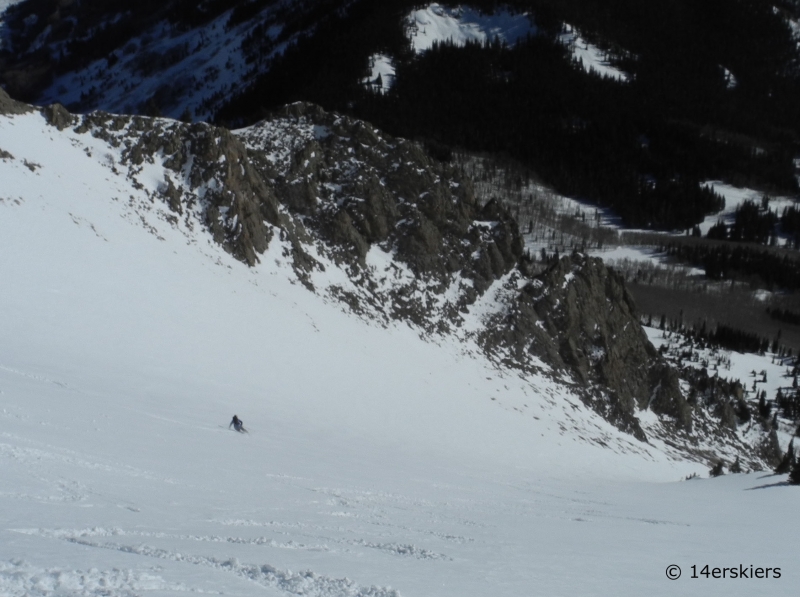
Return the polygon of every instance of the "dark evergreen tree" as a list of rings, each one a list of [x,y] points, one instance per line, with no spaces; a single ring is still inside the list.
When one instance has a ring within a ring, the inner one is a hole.
[[[786,453],[780,463],[775,469],[775,474],[785,474],[790,472],[796,465],[796,460],[793,443],[793,438],[789,445]]]
[[[766,400],[766,391],[762,391],[760,395],[758,406],[759,413],[760,417],[764,420],[768,420],[771,414],[771,406]]]
[[[728,236],[728,231],[727,227],[724,222],[719,221],[711,227],[707,233],[707,238],[712,239],[723,240],[727,240]]]
[[[724,475],[724,464],[722,460],[720,460],[710,469],[709,473],[711,477],[716,477]]]
[[[800,485],[800,462],[795,462],[795,463],[789,475],[788,480],[791,484]]]

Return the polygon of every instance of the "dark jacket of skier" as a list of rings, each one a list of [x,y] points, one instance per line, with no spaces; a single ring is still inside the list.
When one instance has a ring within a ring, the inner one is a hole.
[[[239,416],[234,415],[232,420],[230,424],[229,423],[229,428],[232,426],[236,431],[241,432],[245,431],[243,426],[243,422],[237,417]]]

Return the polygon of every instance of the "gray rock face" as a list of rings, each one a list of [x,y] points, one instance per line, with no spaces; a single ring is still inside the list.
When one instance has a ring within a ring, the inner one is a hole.
[[[573,378],[588,402],[618,427],[645,440],[635,412],[648,408],[674,419],[681,428],[691,429],[691,409],[680,392],[677,375],[659,356],[640,327],[634,303],[621,278],[606,268],[600,260],[577,256],[564,258],[536,279],[526,275],[519,265],[523,252],[522,238],[512,216],[495,200],[481,207],[476,200],[469,180],[453,168],[433,160],[418,145],[383,134],[365,123],[326,113],[313,105],[295,103],[258,125],[237,133],[244,141],[262,177],[270,182],[277,198],[317,237],[335,246],[338,259],[364,270],[367,251],[376,244],[392,254],[441,294],[457,276],[470,281],[451,310],[432,314],[428,301],[416,304],[400,288],[390,297],[372,297],[397,316],[421,324],[436,317],[458,327],[463,313],[497,281],[510,275],[507,309],[496,316],[479,337],[488,353],[505,355],[506,363],[524,369],[531,354]]]
[[[43,115],[54,128],[74,127],[74,133],[94,136],[116,149],[111,171],[126,176],[136,189],[145,189],[138,177],[147,165],[151,178],[155,165],[164,176],[156,191],[146,191],[151,203],[161,202],[166,221],[205,226],[217,243],[243,262],[254,266],[277,238],[299,281],[310,289],[343,302],[354,312],[380,320],[403,320],[426,334],[455,334],[477,341],[488,357],[521,373],[548,373],[573,386],[586,403],[613,424],[643,441],[648,439],[636,414],[647,408],[662,416],[687,444],[701,433],[729,437],[738,424],[732,399],[688,403],[680,389],[678,376],[653,348],[640,325],[634,302],[620,277],[596,259],[575,254],[561,259],[536,276],[523,254],[522,237],[512,216],[495,200],[482,206],[475,198],[470,180],[455,167],[432,159],[418,144],[390,137],[366,123],[326,112],[310,104],[293,104],[250,128],[234,132],[204,124],[96,113],[76,118],[58,105],[43,109]],[[315,289],[315,275],[333,263],[347,274],[348,282]],[[0,110],[17,114],[30,109],[0,92]],[[373,251],[390,264],[382,271],[375,268]],[[702,430],[692,431],[701,410]]]
[[[32,107],[21,102],[11,99],[2,87],[0,87],[0,114],[12,115],[13,114],[21,114],[33,111]]]
[[[327,113],[310,104],[293,104],[264,122],[237,133],[245,142],[263,178],[270,181],[275,193],[291,212],[302,217],[306,226],[338,248],[337,258],[363,265],[369,246],[378,244],[394,253],[418,275],[432,278],[444,286],[456,271],[474,280],[478,293],[513,267],[522,252],[522,242],[515,223],[499,206],[482,208],[475,199],[470,182],[453,169],[432,159],[416,144],[383,134],[366,123]],[[487,221],[491,233],[484,233],[475,223]]]
[[[203,124],[186,124],[174,121],[136,116],[130,117],[97,112],[83,117],[75,131],[81,133],[90,133],[122,149],[122,164],[129,168],[129,178],[133,178],[145,162],[154,163],[154,156],[163,155],[163,164],[167,171],[161,193],[171,210],[178,216],[200,207],[204,222],[215,240],[240,260],[252,265],[258,261],[258,255],[266,250],[273,233],[269,225],[289,228],[286,218],[280,215],[278,202],[272,189],[255,168],[243,143],[228,130]],[[57,115],[65,109],[59,106],[52,117],[47,117],[53,126],[60,126],[50,118],[66,119]]]
[[[53,104],[42,108],[42,113],[47,121],[51,126],[55,126],[59,130],[63,130],[73,124],[73,116],[60,104]]]
[[[537,313],[552,336],[559,338],[559,354],[582,383],[592,383],[608,388],[610,398],[617,411],[631,414],[638,410],[650,408],[656,413],[668,415],[687,428],[691,427],[690,408],[681,394],[677,376],[660,357],[642,330],[634,302],[619,275],[605,267],[599,259],[576,255],[563,258],[540,277],[543,283],[536,304]]]
[[[532,355],[570,375],[583,390],[584,399],[615,425],[641,439],[645,437],[636,417],[636,412],[647,408],[673,418],[681,428],[691,429],[691,408],[681,394],[677,374],[663,361],[642,330],[633,300],[625,287],[622,278],[597,259],[576,254],[562,258],[537,277],[513,281],[523,289],[513,298],[506,314],[488,327],[483,340],[492,351],[502,347],[511,348],[512,359],[522,364]]]

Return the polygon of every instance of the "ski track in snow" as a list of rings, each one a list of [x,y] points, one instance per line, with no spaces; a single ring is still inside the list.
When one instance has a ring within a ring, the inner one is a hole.
[[[42,568],[34,566],[22,560],[13,560],[8,562],[0,562],[0,594],[9,597],[76,597],[80,596],[137,597],[146,592],[157,591],[184,592],[190,590],[182,583],[170,583],[153,574],[122,569],[100,570],[96,568],[85,570],[74,570],[55,568]]]
[[[407,34],[415,52],[420,53],[431,48],[434,43],[449,42],[459,46],[465,45],[468,41],[483,42],[498,39],[512,45],[529,35],[535,34],[537,30],[528,13],[514,14],[503,8],[492,14],[485,14],[466,6],[460,6],[453,8],[444,7],[437,3],[432,3],[425,7],[411,12],[406,18]]]
[[[110,542],[100,542],[78,537],[66,536],[65,541],[87,547],[109,550],[172,562],[186,563],[219,571],[228,572],[263,586],[275,588],[288,593],[308,597],[400,597],[399,593],[389,587],[363,586],[347,578],[333,578],[307,570],[298,572],[278,569],[268,564],[257,565],[240,563],[236,558],[223,559],[191,554],[182,551],[165,549],[142,544],[133,546]],[[115,586],[116,591],[105,594],[126,595],[124,586],[121,591]],[[109,575],[107,572],[94,575],[101,578],[101,585]],[[89,589],[85,594],[94,595],[103,593]],[[0,583],[2,583],[4,572],[0,568]],[[74,573],[70,576],[79,576],[81,573]]]
[[[47,463],[59,466],[67,466],[117,474],[134,478],[155,479],[153,474],[124,465],[112,465],[86,460],[74,454],[60,453],[33,448],[28,448],[6,443],[0,443],[0,458],[10,459],[21,465],[28,467],[34,464],[40,464]],[[26,441],[20,438],[3,433],[0,437],[12,439],[19,441]],[[171,482],[167,478],[166,482]]]

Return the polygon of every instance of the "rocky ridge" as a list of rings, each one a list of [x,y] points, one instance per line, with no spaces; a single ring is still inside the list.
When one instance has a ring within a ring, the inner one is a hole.
[[[474,195],[470,180],[455,167],[432,158],[418,144],[386,135],[369,124],[300,103],[288,106],[252,127],[233,132],[208,125],[99,112],[75,117],[58,104],[42,109],[42,115],[53,128],[91,138],[108,149],[107,167],[147,193],[150,204],[129,206],[147,227],[148,218],[156,217],[187,233],[203,228],[232,255],[251,266],[258,263],[272,243],[278,242],[298,281],[316,293],[336,300],[358,315],[380,323],[406,322],[433,340],[447,334],[474,339],[498,366],[524,374],[550,375],[571,386],[584,402],[619,428],[644,441],[655,437],[698,459],[711,459],[716,445],[725,445],[729,454],[741,454],[749,467],[759,467],[769,456],[710,413],[686,401],[678,377],[647,340],[622,279],[596,259],[576,254],[561,258],[539,274],[524,254],[520,233],[511,215],[496,201],[481,205]],[[32,109],[0,93],[0,113],[15,114]],[[657,423],[642,424],[643,411],[659,414]]]

